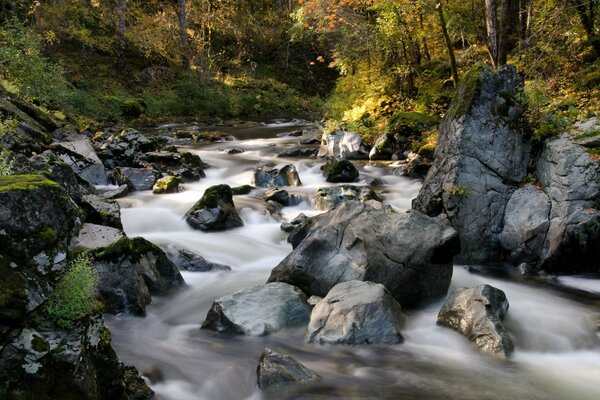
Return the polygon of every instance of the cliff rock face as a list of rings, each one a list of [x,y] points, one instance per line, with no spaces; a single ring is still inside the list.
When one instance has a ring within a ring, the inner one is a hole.
[[[494,73],[490,69],[482,67],[470,71],[464,79],[440,129],[439,140],[435,155],[435,161],[425,180],[421,191],[413,203],[413,208],[431,216],[446,215],[451,225],[458,231],[461,240],[462,250],[459,261],[486,261],[500,258],[499,234],[502,230],[505,207],[512,194],[526,175],[530,149],[529,140],[516,128],[522,111],[514,99],[523,81],[514,68],[505,67]]]

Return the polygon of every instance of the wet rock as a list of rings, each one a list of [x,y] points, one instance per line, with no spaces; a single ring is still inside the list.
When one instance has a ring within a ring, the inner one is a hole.
[[[255,187],[250,185],[244,185],[238,187],[232,188],[232,193],[234,196],[241,195],[246,195],[250,193],[251,191],[255,189]]]
[[[109,200],[121,198],[127,196],[129,192],[129,188],[128,185],[124,184],[120,186],[116,189],[112,190],[108,190],[104,192],[99,194],[99,197]]]
[[[252,184],[258,187],[270,187],[270,188],[286,186],[300,186],[302,185],[296,169],[294,165],[287,165],[280,169],[268,169],[265,167],[258,168],[254,171]]]
[[[231,188],[227,185],[216,185],[209,188],[204,192],[203,196],[184,216],[189,225],[196,229],[207,231],[221,231],[243,226],[243,222],[236,211],[233,199],[233,194]]]
[[[529,161],[530,147],[527,137],[517,128],[523,110],[516,101],[518,93],[524,82],[513,67],[506,66],[495,72],[486,67],[479,67],[469,72],[463,80],[445,119],[441,125],[435,161],[425,180],[419,195],[413,202],[413,208],[431,216],[442,216],[458,231],[463,249],[457,261],[464,262],[474,262],[500,259],[502,255],[498,236],[502,230],[504,214],[507,203],[526,175]]]
[[[302,201],[302,196],[295,194],[291,194],[287,191],[282,189],[276,188],[272,188],[274,189],[267,190],[263,195],[264,200],[268,202],[272,201],[277,203],[283,206],[290,206],[298,204]]]
[[[89,223],[84,223],[77,238],[76,247],[91,250],[109,246],[124,238],[125,236],[122,230],[113,227],[100,225]]]
[[[369,160],[391,160],[393,155],[399,151],[400,149],[396,147],[396,142],[393,135],[389,134],[382,134],[376,141],[369,153]]]
[[[323,300],[323,298],[319,296],[315,296],[313,295],[308,299],[308,303],[312,306],[314,306],[319,303],[319,302]]]
[[[328,135],[324,133],[321,142],[321,146],[317,156],[322,157],[326,156],[335,159],[367,159],[369,154],[362,140],[362,138],[357,132],[337,131]]]
[[[117,182],[120,185],[126,184],[130,191],[135,191],[152,190],[154,185],[159,177],[158,172],[151,169],[122,167],[122,168],[114,168],[114,175]]]
[[[111,345],[110,331],[104,325],[101,316],[94,316],[78,322],[76,326],[70,329],[58,329],[50,325],[38,327],[28,327],[20,331],[5,345],[0,348],[0,397],[6,399],[80,399],[84,400],[111,399],[142,400],[151,398],[153,394],[133,367],[125,367],[118,359]]]
[[[393,173],[398,176],[404,176],[416,179],[424,179],[432,165],[430,161],[426,160],[418,154],[410,152],[408,156],[405,161],[401,162],[399,166],[393,169]]]
[[[311,218],[304,237],[298,237],[299,241],[294,250],[272,271],[268,282],[285,282],[297,286],[308,295],[324,296],[338,283],[354,280],[365,280],[383,284],[402,306],[430,300],[445,295],[450,283],[453,257],[460,249],[460,243],[455,231],[418,212],[399,214],[383,207],[378,209],[364,203],[350,202],[326,213]]]
[[[294,148],[288,149],[283,151],[282,153],[278,154],[278,157],[283,158],[311,158],[316,157],[317,153],[318,153],[318,149],[310,148]]]
[[[0,294],[0,325],[22,320],[25,314],[33,310],[49,298],[54,284],[60,277],[66,266],[67,255],[72,248],[81,225],[79,209],[60,185],[39,175],[16,175],[0,177]]]
[[[266,348],[261,355],[257,369],[257,381],[259,389],[267,389],[291,384],[295,384],[316,381],[320,379],[318,375],[306,367],[290,356],[283,355]]]
[[[227,154],[228,154],[232,155],[244,153],[245,151],[244,149],[240,148],[230,148],[223,151]]]
[[[53,143],[51,148],[58,154],[60,159],[71,167],[76,174],[82,179],[93,185],[108,185],[108,178],[103,164],[96,153],[90,141],[86,138],[82,136],[77,140]]]
[[[120,206],[117,202],[109,200],[104,200],[95,195],[83,195],[80,205],[86,214],[86,222],[102,225],[110,226],[116,228],[121,229],[123,228],[121,220]]]
[[[370,282],[356,281],[347,281],[334,286],[323,300],[317,303],[313,309],[306,337],[306,342],[322,344],[326,343],[355,345],[368,344],[394,344],[403,342],[401,330],[404,326],[406,317],[402,311],[400,305],[383,285]]]
[[[96,152],[107,168],[112,169],[115,167],[137,167],[138,165],[135,159],[141,153],[156,151],[160,148],[160,143],[156,140],[147,138],[136,130],[132,129],[126,129],[119,132],[112,133],[108,132],[98,135],[94,139]]]
[[[456,330],[474,342],[482,351],[505,359],[513,350],[513,343],[501,322],[504,318],[509,306],[504,292],[489,285],[482,285],[474,288],[458,288],[451,294],[438,314],[437,323]]]
[[[341,185],[342,186],[327,187],[318,189],[314,197],[315,207],[320,210],[331,210],[341,205],[352,201],[367,202],[372,200],[381,202],[382,200],[371,187],[363,186]]]
[[[311,219],[302,213],[296,217],[289,223],[292,228],[289,235],[288,234],[287,242],[291,244],[293,248],[296,248],[301,241],[307,236],[309,229],[311,225]],[[283,230],[284,226],[283,223],[281,229]]]
[[[158,179],[153,188],[153,194],[160,194],[175,193],[179,192],[180,179],[174,176],[169,176]]]
[[[358,179],[359,173],[355,166],[349,161],[345,160],[340,160],[330,159],[323,167],[323,175],[326,179],[327,182],[336,183],[348,183],[353,182]]]
[[[174,176],[185,182],[193,182],[205,177],[205,165],[199,156],[188,152],[179,153],[179,152],[156,151],[138,154],[135,158],[136,163],[141,167],[152,169],[158,171],[163,175]]]
[[[260,336],[275,332],[286,327],[304,324],[309,320],[311,309],[306,300],[306,296],[297,288],[285,283],[275,282],[242,290],[215,300],[202,326],[203,329],[210,329],[221,333],[240,334],[254,336]]]
[[[151,301],[151,293],[165,293],[184,284],[183,279],[178,269],[159,247],[142,238],[124,238],[109,246],[90,251],[93,258],[93,266],[98,272],[99,277],[98,290],[105,304],[105,311],[114,314],[126,312],[136,315],[145,315],[145,308]]]
[[[163,249],[171,261],[181,270],[192,272],[201,272],[224,271],[230,271],[232,268],[226,265],[210,262],[200,255],[185,249],[178,249],[171,246]]]
[[[316,137],[304,137],[306,138],[301,138],[298,142],[299,145],[307,145],[320,144],[320,138]],[[315,156],[318,151],[318,149],[315,149]]]

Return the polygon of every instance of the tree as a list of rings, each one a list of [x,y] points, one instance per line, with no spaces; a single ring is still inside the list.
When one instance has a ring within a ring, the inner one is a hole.
[[[596,24],[596,18],[597,14],[600,14],[600,1],[596,0],[570,0],[570,2],[576,10],[579,16],[580,20],[588,39],[596,54],[597,58],[600,58],[600,33]]]
[[[191,67],[191,50],[188,36],[187,15],[187,4],[186,0],[177,0],[177,15],[179,22],[179,32],[180,36],[181,44],[183,48],[183,60],[182,65],[184,69],[189,70]]]
[[[436,7],[440,24],[446,45],[449,55],[451,64],[452,76],[453,81],[455,88],[458,84],[459,79],[458,74],[458,70],[454,52],[454,49],[447,30],[447,27],[443,9],[442,3],[441,1],[437,3]]]
[[[126,60],[125,59],[125,54],[127,45],[126,40],[126,24],[127,0],[116,0],[116,29],[118,37],[119,46],[118,47],[117,68],[119,71],[123,71],[125,67]]]

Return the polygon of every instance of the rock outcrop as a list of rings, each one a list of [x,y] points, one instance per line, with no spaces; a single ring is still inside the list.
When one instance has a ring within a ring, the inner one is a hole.
[[[57,153],[62,161],[68,164],[79,177],[84,180],[93,185],[108,185],[108,178],[104,166],[95,151],[90,141],[86,137],[81,137],[77,140],[61,142],[57,142],[52,145],[53,150]]]
[[[287,282],[300,288],[308,295],[324,296],[338,283],[354,280],[362,280],[383,284],[402,306],[423,302],[445,295],[450,283],[453,257],[461,249],[456,231],[418,212],[400,214],[384,208],[377,208],[357,202],[351,202],[313,218],[304,230],[304,237],[295,237],[297,247],[273,270],[268,282]]]
[[[207,189],[200,200],[186,213],[184,217],[190,226],[196,229],[206,231],[221,231],[243,226],[243,222],[236,211],[233,199],[232,189],[227,185],[216,185]]]
[[[503,291],[488,285],[483,285],[473,288],[459,288],[453,291],[438,314],[437,324],[449,327],[459,332],[471,340],[483,351],[501,358],[506,358],[513,350],[513,344],[501,321],[503,320],[509,307],[509,304]]]
[[[280,354],[268,348],[267,347],[261,355],[257,369],[257,384],[260,389],[268,389],[293,384],[310,382],[319,380],[320,378],[317,374],[306,367],[290,356]]]
[[[307,302],[306,296],[299,289],[285,283],[276,282],[241,290],[230,295],[225,296],[215,300],[202,326],[203,329],[210,329],[221,333],[238,334],[254,336],[260,336],[276,332],[283,328],[307,323],[310,316],[311,308]]]
[[[403,342],[401,330],[404,326],[406,317],[402,311],[400,305],[383,285],[370,282],[356,281],[349,281],[338,284],[331,289],[325,298],[317,303],[313,309],[306,337],[306,342],[322,344],[326,343],[354,345],[371,344],[394,344]]]

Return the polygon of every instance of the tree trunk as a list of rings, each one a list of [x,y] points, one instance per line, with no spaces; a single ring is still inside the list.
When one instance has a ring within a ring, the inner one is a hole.
[[[184,69],[189,70],[191,67],[190,53],[190,49],[189,40],[187,32],[187,4],[186,0],[178,0],[177,14],[179,22],[180,38],[183,50],[183,60],[182,65]]]
[[[423,50],[423,55],[426,61],[431,61],[431,58],[428,45],[426,36],[424,34],[425,30],[423,20],[423,14],[419,14],[419,20],[421,31],[423,34],[422,40]]]
[[[486,23],[487,37],[488,38],[487,43],[488,51],[494,68],[498,68],[499,50],[499,34],[498,30],[497,7],[497,0],[485,0]]]
[[[413,68],[409,57],[406,45],[404,41],[402,41],[403,53],[406,65],[408,69],[407,86],[407,94],[409,98],[414,98],[416,94],[416,90],[415,83]]]
[[[441,27],[442,31],[449,54],[451,66],[452,74],[452,79],[455,87],[457,87],[459,78],[458,75],[458,71],[454,51],[451,40],[448,33],[442,4],[440,1],[436,6]]]
[[[117,0],[116,3],[116,27],[119,43],[117,63],[117,69],[122,72],[125,68],[126,60],[125,56],[126,48],[126,20],[127,4],[127,0]]]
[[[595,14],[594,9],[596,0],[572,0],[580,18],[583,27],[586,33],[588,39],[594,50],[596,54],[597,58],[600,58],[600,37],[596,31],[595,26],[595,19],[594,21]]]
[[[519,0],[519,32],[520,42],[523,43],[527,38],[529,23],[529,9],[528,4],[531,0]]]
[[[510,21],[510,0],[501,0],[501,5],[500,28],[499,35],[498,58],[497,67],[504,65],[507,63],[508,50],[509,44]]]

